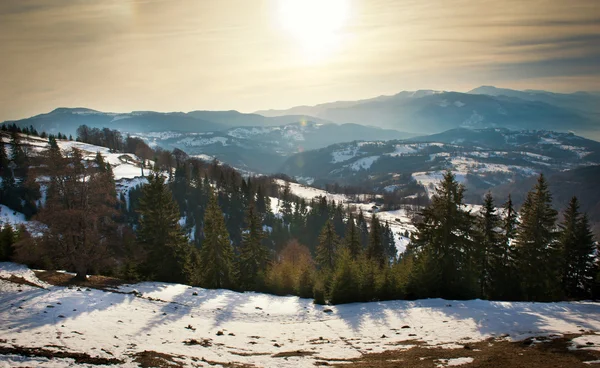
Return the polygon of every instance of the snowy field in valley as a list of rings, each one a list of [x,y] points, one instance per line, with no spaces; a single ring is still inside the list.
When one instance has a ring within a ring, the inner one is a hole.
[[[166,354],[184,365],[200,364],[200,362],[252,364],[259,367],[313,367],[317,362],[333,364],[369,353],[410,348],[417,340],[432,346],[448,348],[462,347],[462,343],[479,341],[492,337],[518,340],[530,337],[600,331],[600,304],[589,302],[534,303],[514,302],[424,300],[357,303],[330,307],[313,305],[312,300],[253,293],[240,293],[224,290],[207,290],[184,285],[149,282],[122,286],[110,291],[72,287],[50,286],[42,282],[26,267],[10,263],[0,263],[0,348],[17,347],[40,348],[53,351],[86,353],[90,356],[121,360],[118,366],[135,367],[134,357],[140,352],[149,351]],[[18,354],[0,355],[0,366],[14,367],[25,366],[70,367],[87,366],[66,358],[23,357]],[[596,335],[586,335],[573,342],[582,344],[599,342]],[[6,280],[12,276],[20,277],[37,286],[19,285]],[[460,361],[440,361],[440,367],[450,366]],[[466,351],[462,362],[467,365],[472,360]]]

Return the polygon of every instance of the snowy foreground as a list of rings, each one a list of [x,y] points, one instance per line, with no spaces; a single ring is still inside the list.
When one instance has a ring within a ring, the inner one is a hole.
[[[477,341],[492,337],[516,340],[533,336],[600,331],[600,304],[588,302],[572,303],[510,303],[506,302],[426,300],[359,303],[330,307],[313,305],[311,300],[294,297],[282,297],[253,293],[239,293],[223,290],[208,290],[175,284],[149,283],[122,286],[112,291],[51,286],[42,282],[26,267],[10,263],[0,263],[0,347],[37,347],[50,350],[87,353],[94,357],[116,358],[126,362],[118,366],[134,367],[133,354],[147,350],[177,356],[176,362],[201,365],[202,360],[221,363],[236,363],[270,367],[312,367],[317,362],[339,363],[340,359],[355,358],[367,353],[410,347],[410,345],[397,346],[400,341],[419,340],[429,344],[452,348],[461,343]],[[68,367],[81,366],[66,358],[51,359],[0,354],[0,366],[25,366]],[[15,275],[40,287],[21,285],[5,280]],[[304,356],[277,357],[276,353],[307,352]],[[194,339],[201,344],[189,345],[190,339]]]

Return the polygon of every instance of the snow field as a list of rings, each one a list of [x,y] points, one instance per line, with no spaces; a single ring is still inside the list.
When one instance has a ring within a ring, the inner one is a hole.
[[[596,331],[600,330],[600,304],[588,302],[533,303],[515,302],[426,300],[355,303],[330,307],[313,305],[312,300],[289,296],[284,297],[255,293],[239,293],[226,290],[208,290],[184,285],[149,282],[118,287],[115,292],[98,290],[59,287],[39,288],[19,286],[20,292],[8,281],[0,280],[0,333],[4,340],[0,344],[47,348],[86,353],[95,356],[123,359],[130,366],[132,354],[146,350],[183,356],[182,360],[190,363],[193,357],[224,363],[234,362],[252,364],[263,367],[312,367],[317,360],[356,358],[366,353],[397,349],[396,342],[416,339],[435,346],[454,347],[458,344],[503,336],[511,340],[553,334],[577,333],[581,329]],[[8,263],[0,263],[0,275],[25,275],[34,281],[35,276],[25,267]],[[311,355],[300,357],[276,358],[274,353],[302,351]],[[444,366],[467,364],[468,357],[439,362]],[[188,339],[207,340],[211,346],[185,345]],[[0,364],[17,361],[14,356],[0,356]]]

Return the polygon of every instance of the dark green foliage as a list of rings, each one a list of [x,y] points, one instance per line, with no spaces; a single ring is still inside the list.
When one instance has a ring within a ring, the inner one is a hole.
[[[165,183],[164,177],[159,172],[153,172],[148,178],[148,183],[142,187],[142,195],[139,205],[140,218],[137,233],[138,242],[142,245],[147,253],[147,259],[140,268],[142,273],[146,278],[169,282],[187,282],[191,277],[192,271],[190,262],[191,252],[191,247],[179,224],[179,211],[170,191]]]
[[[360,288],[361,284],[360,269],[358,264],[347,247],[343,246],[340,250],[338,256],[338,260],[334,271],[332,275],[329,298],[332,304],[338,304],[358,301],[360,298]]]
[[[501,277],[502,273],[506,271],[503,266],[504,245],[502,241],[502,236],[500,232],[501,224],[501,220],[497,212],[492,195],[488,192],[484,198],[483,207],[476,220],[477,233],[476,240],[476,257],[480,297],[489,298],[493,295],[493,291],[496,285],[498,277]]]
[[[474,256],[473,232],[472,228],[473,220],[472,215],[463,208],[463,200],[464,188],[456,182],[455,177],[451,172],[447,172],[437,188],[430,205],[421,212],[421,220],[415,224],[416,230],[412,237],[411,250],[419,264],[416,268],[417,273],[415,277],[419,285],[419,292],[430,297],[457,298],[473,298],[477,292]]]
[[[383,243],[381,227],[379,220],[375,214],[372,214],[371,225],[369,235],[369,241],[366,253],[369,259],[376,262],[381,266],[386,264],[387,253]]]
[[[265,236],[263,232],[260,217],[256,210],[254,203],[250,202],[246,215],[246,227],[243,232],[241,245],[239,249],[238,276],[238,286],[244,290],[261,290],[264,283],[264,275],[269,257],[268,251],[261,242]]]
[[[318,267],[322,270],[330,271],[334,269],[336,264],[338,245],[339,247],[339,239],[331,221],[327,221],[320,234],[316,254],[316,259]]]
[[[361,254],[363,249],[362,247],[359,230],[356,225],[353,215],[350,213],[347,223],[343,241],[344,246],[348,251],[353,259],[355,259]]]
[[[16,241],[16,235],[11,225],[7,224],[1,228],[0,233],[0,261],[10,261],[14,254],[14,245]]]
[[[209,192],[209,202],[205,213],[204,222],[204,238],[200,252],[202,280],[202,286],[209,288],[227,288],[233,287],[234,275],[233,260],[234,262],[234,253],[226,227],[222,211],[217,202],[217,199],[211,189]]]
[[[559,245],[562,256],[561,279],[563,295],[569,298],[590,298],[594,281],[597,271],[594,256],[596,249],[587,217],[579,212],[579,204],[577,198],[573,197],[564,213],[564,219],[560,226],[561,230],[559,237]]]
[[[560,291],[559,280],[559,272],[560,264],[558,255],[557,232],[556,225],[557,211],[553,209],[551,203],[552,197],[549,191],[545,177],[541,174],[536,185],[529,193],[520,211],[521,223],[517,231],[517,235],[515,240],[517,253],[517,270],[521,279],[521,290],[525,299],[536,301],[556,300],[559,296]]]

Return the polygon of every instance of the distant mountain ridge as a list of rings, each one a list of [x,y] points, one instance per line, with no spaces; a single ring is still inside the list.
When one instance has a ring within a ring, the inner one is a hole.
[[[188,113],[176,112],[135,111],[128,113],[121,113],[103,112],[86,108],[58,108],[48,113],[41,114],[25,119],[4,122],[10,124],[14,123],[21,127],[27,127],[32,126],[38,130],[53,133],[75,134],[76,129],[81,125],[87,125],[91,127],[117,129],[129,132],[152,132],[170,130],[185,132],[197,132],[220,131],[239,126],[276,126],[294,123],[302,121],[311,121],[324,124],[329,122],[323,119],[299,115],[270,117],[266,117],[255,114],[247,114],[236,111],[193,111]]]
[[[488,128],[499,127],[513,129],[542,129],[567,132],[574,129],[580,135],[600,136],[600,96],[594,93],[580,92],[569,94],[564,94],[533,90],[519,91],[488,86],[481,86],[466,93],[447,91],[419,90],[415,91],[404,91],[394,95],[354,101],[345,101],[308,106],[300,106],[285,110],[263,110],[256,113],[272,116],[285,115],[291,113],[301,113],[340,123],[355,123],[375,126],[422,134],[436,133],[450,129],[462,127],[473,128]]]

